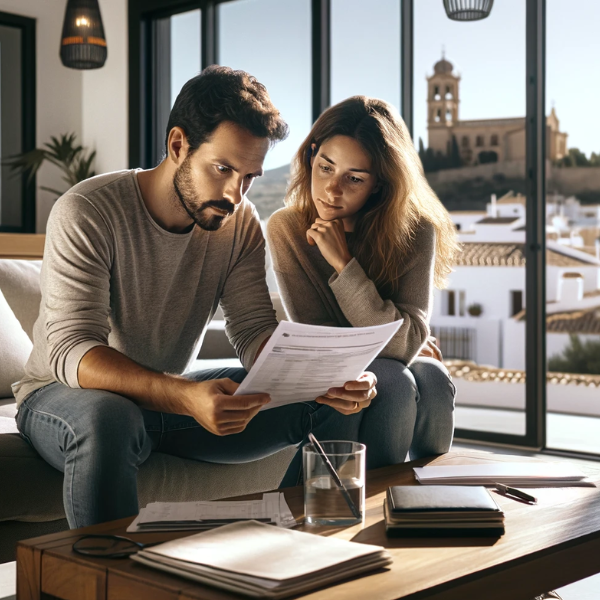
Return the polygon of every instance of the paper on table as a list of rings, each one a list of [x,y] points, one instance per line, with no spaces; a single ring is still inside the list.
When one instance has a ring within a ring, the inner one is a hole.
[[[470,465],[454,465],[418,467],[413,469],[418,480],[421,484],[472,485],[490,485],[497,482],[523,486],[539,487],[550,486],[586,486],[590,484],[590,480],[580,471],[570,465],[540,462],[530,463],[507,463],[501,463]]]
[[[216,525],[237,520],[248,520],[252,519],[270,522],[286,528],[295,526],[296,522],[282,492],[264,493],[262,500],[236,501],[161,502],[151,503],[141,510],[140,513],[127,529],[128,532],[143,532],[211,528]]]
[[[269,393],[272,401],[260,410],[264,410],[297,402],[311,401],[327,392],[332,387],[341,387],[344,383],[357,379],[387,344],[403,323],[402,319],[392,323],[368,327],[351,327],[347,328],[318,326],[282,321],[267,343],[250,371],[235,394]]]

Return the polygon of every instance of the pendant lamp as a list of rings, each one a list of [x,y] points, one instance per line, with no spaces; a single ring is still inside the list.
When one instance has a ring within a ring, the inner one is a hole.
[[[474,21],[483,19],[489,16],[493,5],[493,0],[443,0],[445,10],[448,17],[453,20],[460,21]]]
[[[93,69],[103,67],[107,57],[107,46],[99,7],[98,0],[68,0],[63,27],[60,51],[61,62],[67,67],[75,69]]]

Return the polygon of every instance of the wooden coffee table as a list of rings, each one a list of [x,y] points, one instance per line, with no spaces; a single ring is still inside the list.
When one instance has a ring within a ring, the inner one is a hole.
[[[469,600],[531,600],[535,595],[573,582],[600,572],[600,488],[557,488],[535,489],[539,504],[531,507],[496,494],[495,498],[506,514],[506,533],[502,538],[390,539],[386,538],[382,515],[382,506],[387,486],[401,484],[416,484],[411,467],[427,464],[469,464],[533,459],[471,451],[456,451],[434,459],[416,461],[369,472],[367,482],[367,514],[365,524],[344,529],[307,529],[325,535],[386,546],[395,559],[390,569],[346,581],[302,596],[314,600],[390,600],[394,599]],[[72,544],[84,533],[102,533],[128,535],[142,542],[164,541],[191,534],[187,532],[125,534],[131,518],[91,527],[58,533],[20,542],[17,549],[17,600],[32,600],[58,598],[65,600],[130,600],[136,598],[147,600],[231,600],[239,596],[145,567],[128,559],[103,559],[80,556],[71,551]],[[290,509],[297,518],[303,514],[302,487],[284,489]],[[600,485],[600,465],[585,468],[592,479]]]

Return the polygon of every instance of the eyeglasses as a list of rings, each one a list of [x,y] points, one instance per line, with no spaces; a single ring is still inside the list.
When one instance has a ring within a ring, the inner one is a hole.
[[[75,553],[86,556],[109,558],[126,558],[139,551],[155,544],[144,544],[123,536],[113,535],[88,534],[83,536],[73,544],[72,549]]]

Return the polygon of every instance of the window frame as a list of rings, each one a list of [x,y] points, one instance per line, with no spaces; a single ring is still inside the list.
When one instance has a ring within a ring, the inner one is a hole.
[[[455,435],[457,439],[500,445],[525,447],[554,454],[600,459],[599,455],[546,449],[546,266],[545,251],[546,245],[544,223],[539,217],[545,215],[545,168],[544,151],[546,139],[545,116],[545,76],[546,0],[526,0],[526,236],[525,253],[527,266],[525,296],[528,309],[526,324],[526,431],[524,436],[473,430],[457,429]],[[202,66],[217,62],[218,4],[236,0],[129,0],[129,80],[130,90],[129,159],[131,167],[150,166],[143,160],[142,149],[148,141],[148,118],[142,102],[142,93],[151,94],[149,66],[142,64],[142,47],[148,57],[148,36],[143,29],[151,19],[198,8],[202,10]],[[312,102],[314,120],[329,105],[331,84],[331,0],[312,0]],[[400,86],[401,113],[410,133],[414,134],[414,0],[400,0],[401,73]]]
[[[35,149],[36,145],[36,20],[31,18],[4,12],[0,12],[0,25],[21,29],[21,54],[22,64],[21,68],[22,86],[21,92],[22,96],[22,153]],[[21,227],[7,226],[0,225],[0,232],[7,233],[36,233],[36,177],[22,174],[22,216]]]

